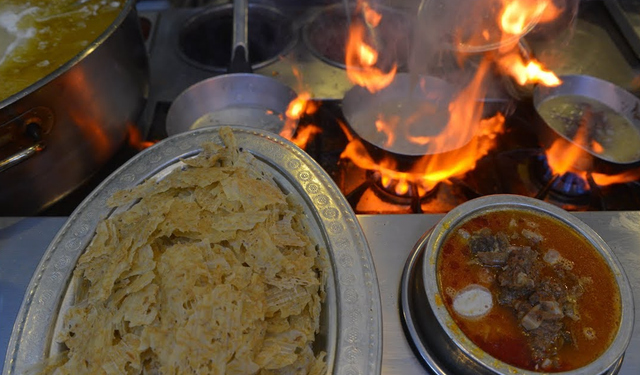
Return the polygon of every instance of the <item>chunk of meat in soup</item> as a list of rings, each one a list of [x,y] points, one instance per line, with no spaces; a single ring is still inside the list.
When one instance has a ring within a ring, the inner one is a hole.
[[[529,246],[512,246],[509,242],[509,236],[502,232],[492,233],[489,228],[483,228],[469,237],[469,247],[476,260],[484,267],[497,267],[498,303],[511,308],[515,311],[520,325],[530,338],[529,345],[532,351],[532,357],[542,369],[552,368],[557,362],[558,349],[566,342],[571,342],[571,334],[567,332],[561,320],[565,314],[576,317],[575,302],[580,294],[579,282],[576,276],[561,267],[553,256],[541,257],[537,250],[544,239],[540,234],[526,229],[522,231],[523,236],[529,242]],[[565,288],[557,282],[549,280],[543,273],[544,267],[551,268],[556,279],[563,280],[572,288]]]
[[[499,291],[498,299],[501,304],[506,305],[513,305],[515,301],[533,293],[540,277],[540,273],[541,265],[538,259],[538,253],[530,247],[513,247],[507,260],[506,265],[498,275]]]
[[[509,243],[508,238],[505,233],[500,232],[495,235],[492,234],[490,228],[484,228],[477,233],[471,236],[469,240],[469,244],[471,251],[482,265],[489,266],[501,266],[507,263],[506,262],[509,254]]]

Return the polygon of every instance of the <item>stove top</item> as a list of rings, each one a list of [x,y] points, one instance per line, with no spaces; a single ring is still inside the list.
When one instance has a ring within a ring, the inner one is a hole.
[[[344,129],[345,120],[342,116],[339,101],[323,101],[315,113],[303,119],[298,132],[304,132],[307,127],[318,127],[323,131],[307,143],[305,149],[332,177],[357,213],[361,214],[392,213],[443,213],[470,199],[491,194],[515,194],[535,197],[572,211],[640,210],[640,184],[636,181],[605,186],[600,186],[591,179],[585,180],[576,174],[555,175],[549,167],[544,149],[539,146],[536,123],[540,121],[529,102],[520,102],[517,107],[507,118],[505,132],[500,135],[496,146],[489,154],[479,160],[475,169],[460,177],[449,179],[438,184],[430,191],[420,191],[421,187],[408,183],[404,188],[392,183],[382,183],[379,173],[358,166],[351,159],[340,158],[349,141]]]
[[[470,199],[488,194],[507,193],[536,197],[572,211],[640,210],[640,177],[624,183],[599,185],[590,174],[580,176],[570,173],[556,176],[550,168],[538,132],[541,122],[533,108],[529,92],[516,101],[508,87],[491,88],[487,98],[485,112],[494,113],[499,110],[506,115],[504,130],[497,138],[495,147],[485,156],[477,161],[476,167],[465,174],[447,179],[428,189],[405,181],[388,180],[375,170],[365,168],[342,155],[352,135],[342,112],[341,99],[352,86],[345,71],[330,49],[319,48],[316,27],[336,6],[317,2],[305,7],[286,2],[251,3],[249,14],[250,30],[259,30],[260,37],[249,35],[254,44],[253,66],[256,73],[273,77],[298,91],[304,90],[312,93],[316,111],[300,119],[297,136],[311,130],[312,135],[303,147],[332,177],[358,214],[443,213]],[[145,140],[154,142],[167,138],[164,123],[170,104],[184,89],[204,79],[225,73],[224,55],[229,49],[221,36],[229,37],[231,4],[215,4],[207,6],[155,9],[142,1],[139,12],[146,31],[150,60],[151,82],[148,103],[139,123]],[[558,74],[587,74],[607,80],[629,90],[634,90],[632,79],[640,70],[640,63],[601,1],[583,1],[578,20],[568,43],[560,37],[551,40],[533,35],[527,42],[535,56]],[[82,199],[108,175],[142,148],[139,142],[130,142],[88,183],[41,214],[45,216],[69,215]],[[324,31],[330,43],[335,43],[338,33]],[[393,15],[412,13],[410,9],[392,9]],[[406,169],[416,160],[400,160]],[[210,44],[212,52],[198,53]],[[268,42],[273,45],[269,48],[258,47]],[[399,71],[407,71],[401,65]]]

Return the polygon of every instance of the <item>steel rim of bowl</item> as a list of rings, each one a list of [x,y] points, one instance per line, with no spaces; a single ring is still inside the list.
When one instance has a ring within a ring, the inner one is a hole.
[[[78,53],[59,67],[24,89],[19,91],[0,101],[0,109],[4,108],[25,97],[38,90],[66,72],[90,54],[107,40],[124,21],[131,12],[136,10],[135,6],[136,0],[126,0],[125,4],[116,18],[112,22],[101,34]]]
[[[291,40],[285,44],[281,51],[276,55],[263,61],[251,65],[253,70],[258,70],[274,63],[281,57],[289,53],[294,47],[298,43],[299,37],[298,33],[294,26],[294,22],[287,16],[276,8],[260,4],[248,3],[249,11],[254,10],[261,11],[272,14],[272,15],[288,22],[291,24]],[[197,13],[186,20],[181,27],[180,35],[189,26],[201,20],[202,18],[226,11],[233,11],[233,3],[208,8],[205,12]],[[200,69],[215,72],[227,72],[228,66],[217,66],[205,64],[197,61],[186,55],[180,46],[180,37],[174,45],[178,55],[184,61]],[[251,56],[251,52],[249,49],[249,56]]]
[[[436,275],[437,250],[444,240],[449,231],[481,211],[495,209],[514,208],[532,211],[553,217],[576,231],[594,246],[610,268],[619,288],[621,304],[621,319],[616,335],[607,349],[594,361],[580,368],[565,372],[567,374],[601,374],[614,366],[615,362],[623,356],[631,339],[634,322],[634,308],[633,297],[628,279],[620,262],[606,243],[597,233],[583,222],[564,210],[546,202],[528,197],[506,194],[498,194],[478,198],[468,201],[450,211],[434,228],[428,240],[422,262],[422,275]],[[441,326],[449,337],[464,354],[475,362],[498,374],[509,374],[516,373],[534,375],[541,373],[515,367],[487,354],[461,332],[456,333],[451,327],[457,327],[446,307],[442,304],[436,303],[436,295],[441,296],[436,277],[430,277],[423,280],[429,304]],[[475,353],[482,353],[481,357]]]

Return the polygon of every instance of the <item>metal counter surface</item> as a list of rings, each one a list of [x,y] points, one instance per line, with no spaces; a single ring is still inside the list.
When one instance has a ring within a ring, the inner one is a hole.
[[[373,256],[381,294],[383,311],[383,357],[382,374],[427,374],[408,344],[403,331],[398,308],[399,291],[398,289],[404,265],[410,251],[423,233],[435,224],[444,215],[360,215],[358,217],[370,246]],[[622,264],[631,283],[635,302],[635,320],[633,337],[628,349],[619,375],[631,375],[640,374],[640,298],[640,212],[589,212],[574,214],[580,219],[593,228],[610,246]]]
[[[421,235],[438,221],[443,215],[359,215],[358,219],[363,228],[372,252],[379,282],[383,309],[383,374],[427,374],[408,344],[401,325],[398,307],[398,288],[403,267],[410,251]],[[6,349],[14,322],[28,284],[46,248],[66,219],[62,217],[34,218],[0,218],[0,373],[3,367]],[[640,373],[640,323],[640,212],[589,212],[574,214],[597,231],[615,252],[623,265],[631,283],[636,303],[634,334],[619,375],[634,375]]]

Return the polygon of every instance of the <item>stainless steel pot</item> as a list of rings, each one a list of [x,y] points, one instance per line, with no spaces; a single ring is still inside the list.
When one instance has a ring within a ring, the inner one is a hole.
[[[126,139],[128,126],[134,126],[146,100],[148,88],[148,59],[138,19],[134,0],[128,0],[114,22],[98,38],[72,59],[48,75],[27,88],[0,102],[0,215],[31,215],[52,204],[72,191],[86,180],[114,155]]]
[[[227,125],[243,125],[261,129],[278,134],[288,125],[294,129],[287,129],[293,135],[298,120],[286,120],[285,115],[288,105],[297,95],[292,89],[273,78],[253,73],[249,57],[248,42],[248,0],[234,0],[234,11],[233,38],[231,58],[227,74],[213,77],[197,83],[186,89],[173,102],[166,117],[166,132],[170,136],[201,127]]]
[[[562,84],[554,87],[536,86],[533,96],[533,103],[541,119],[538,123],[542,125],[539,130],[543,147],[548,148],[558,140],[574,146],[575,151],[581,153],[572,167],[580,170],[593,171],[612,174],[640,166],[640,99],[629,92],[607,81],[593,77],[580,75],[566,75],[560,77]],[[576,142],[575,138],[578,127],[586,127],[587,137],[582,143]],[[587,140],[599,140],[602,150],[596,152],[591,144],[585,145]],[[600,111],[593,108],[594,103],[607,110]],[[542,110],[547,104],[552,111]],[[628,136],[614,136],[617,134],[628,134]],[[621,120],[624,124],[613,119]]]
[[[457,132],[454,137],[446,132],[449,121],[449,106],[458,93],[456,87],[438,77],[418,75],[414,77],[407,73],[398,73],[390,85],[375,93],[370,93],[367,89],[356,85],[345,94],[342,103],[342,112],[351,131],[361,139],[370,156],[378,163],[390,156],[397,162],[396,168],[400,171],[407,171],[413,168],[416,162],[427,155],[439,155],[446,158],[446,154],[453,155],[472,140],[476,131]],[[477,99],[478,106],[482,106],[482,118],[488,118],[507,108],[508,100],[497,97],[488,98],[482,97]],[[384,132],[378,131],[375,122],[383,118],[389,125],[395,121],[394,130],[395,140],[391,144]],[[431,138],[430,142],[418,143],[411,138],[427,138]]]
[[[401,73],[396,75],[392,83],[380,91],[372,93],[360,86],[355,86],[346,93],[342,102],[342,111],[349,126],[358,137],[365,141],[365,145],[372,156],[378,161],[391,153],[396,159],[414,161],[425,155],[436,153],[432,148],[432,144],[415,144],[409,141],[409,136],[420,137],[435,137],[443,131],[447,124],[449,116],[448,106],[455,94],[455,88],[439,78],[427,76],[412,77],[409,73]],[[388,145],[386,135],[378,131],[376,127],[376,122],[381,116],[387,119],[394,118],[399,119],[399,126],[395,129],[396,141]],[[453,149],[439,149],[437,153],[449,152]],[[470,138],[461,140],[460,144],[466,144]],[[419,121],[411,122],[410,117],[419,118]]]
[[[608,348],[592,362],[580,368],[561,373],[575,375],[610,374],[612,368],[618,368],[620,359],[624,354],[631,339],[634,321],[634,302],[630,284],[621,264],[607,243],[590,227],[566,211],[551,204],[525,196],[498,194],[474,199],[458,206],[445,215],[442,219],[432,230],[426,243],[421,266],[422,270],[424,289],[428,299],[428,304],[448,340],[447,344],[454,348],[451,353],[452,361],[458,364],[470,364],[473,373],[482,374],[520,374],[533,375],[542,373],[517,368],[499,360],[485,352],[463,333],[443,303],[445,291],[440,289],[437,270],[438,257],[448,235],[456,230],[463,223],[471,219],[493,211],[508,210],[525,211],[556,220],[590,243],[606,263],[611,271],[620,292],[621,310],[621,318],[617,332]],[[460,373],[466,372],[463,367]]]

